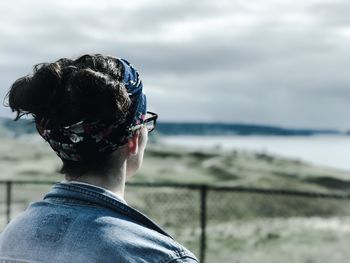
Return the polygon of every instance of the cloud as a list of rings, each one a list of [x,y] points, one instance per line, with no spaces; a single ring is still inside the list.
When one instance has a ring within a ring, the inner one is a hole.
[[[164,120],[243,122],[264,123],[296,127],[350,127],[347,117],[349,93],[347,88],[350,78],[348,72],[350,57],[347,45],[350,35],[347,18],[345,1],[316,0],[308,1],[245,1],[241,0],[231,1],[193,1],[185,0],[159,1],[142,0],[127,2],[106,0],[98,1],[36,1],[14,0],[0,3],[1,16],[4,22],[0,25],[0,42],[1,97],[16,78],[29,72],[33,64],[44,61],[52,61],[64,56],[73,57],[85,53],[105,53],[128,58],[140,71],[149,97],[150,107],[158,111]],[[9,115],[2,107],[0,114]]]

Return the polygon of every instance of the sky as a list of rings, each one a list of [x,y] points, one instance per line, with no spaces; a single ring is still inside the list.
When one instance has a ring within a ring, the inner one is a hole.
[[[161,121],[210,122],[239,123],[274,125],[293,128],[325,128],[350,129],[350,75],[348,71],[350,67],[350,28],[350,1],[326,0],[197,0],[139,0],[127,1],[105,0],[94,1],[84,0],[12,0],[0,2],[0,97],[4,98],[10,86],[17,78],[30,73],[34,64],[41,62],[52,62],[62,57],[75,58],[86,53],[102,53],[128,59],[140,72],[148,99],[148,109],[157,112]],[[0,106],[0,116],[15,117],[8,108]]]

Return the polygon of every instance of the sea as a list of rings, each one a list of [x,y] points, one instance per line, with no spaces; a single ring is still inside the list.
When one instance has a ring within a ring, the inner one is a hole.
[[[207,148],[218,148],[227,151],[237,150],[252,151],[305,161],[318,165],[344,170],[350,172],[350,136],[342,135],[315,135],[313,136],[166,136],[162,137],[162,142],[169,145],[200,149]]]

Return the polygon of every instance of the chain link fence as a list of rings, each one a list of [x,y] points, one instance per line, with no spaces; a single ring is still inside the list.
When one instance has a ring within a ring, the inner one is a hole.
[[[259,262],[303,262],[307,263],[318,262],[346,262],[350,256],[350,252],[347,245],[350,241],[350,196],[345,194],[329,194],[281,190],[232,187],[218,187],[187,185],[155,184],[144,184],[135,183],[127,185],[125,198],[130,205],[146,214],[160,225],[177,240],[196,254],[202,262],[238,262],[242,263]],[[26,208],[29,203],[42,199],[43,194],[49,191],[53,182],[0,181],[1,204],[0,209],[0,229],[3,229],[8,221]]]

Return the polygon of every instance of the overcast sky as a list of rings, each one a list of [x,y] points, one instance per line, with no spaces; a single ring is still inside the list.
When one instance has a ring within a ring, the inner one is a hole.
[[[34,63],[54,61],[62,57],[74,58],[85,53],[104,53],[126,58],[140,71],[149,103],[149,109],[159,113],[161,121],[209,121],[269,124],[288,127],[333,128],[345,129],[350,128],[350,45],[350,1],[322,0],[228,0],[205,1],[182,0],[135,0],[131,1],[101,0],[97,1],[77,0],[13,0],[0,2],[0,95],[2,99],[14,80],[30,72]],[[0,116],[14,116],[7,108],[0,106]]]

